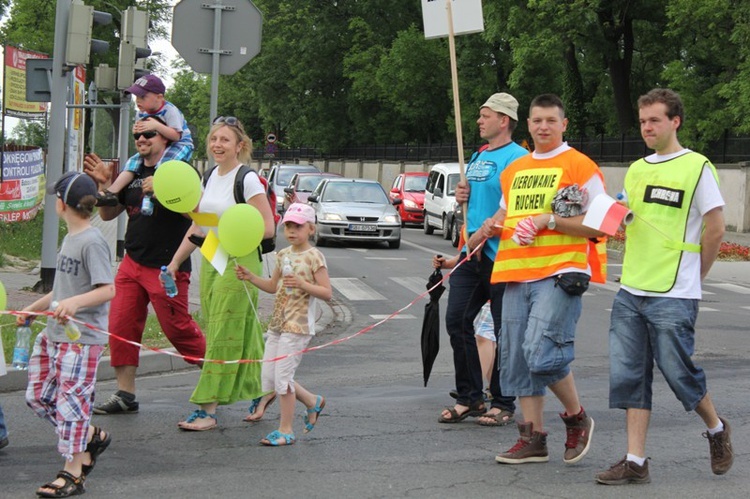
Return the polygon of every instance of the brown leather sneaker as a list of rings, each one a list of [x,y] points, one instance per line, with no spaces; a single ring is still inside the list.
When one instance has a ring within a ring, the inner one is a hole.
[[[565,464],[573,464],[578,462],[588,453],[591,442],[591,436],[594,430],[594,420],[586,414],[582,407],[580,413],[572,416],[560,415],[566,426],[567,438],[565,445],[564,460]]]
[[[601,472],[596,475],[596,481],[601,484],[610,485],[642,484],[651,482],[648,467],[648,459],[642,467],[633,462],[624,458],[614,465],[606,471]]]
[[[526,423],[517,423],[519,429],[520,437],[515,445],[507,451],[501,454],[496,456],[496,462],[506,464],[516,464],[546,462],[549,460],[548,452],[546,443],[547,433],[533,431],[533,423],[530,422]]]
[[[702,434],[709,441],[712,472],[717,475],[722,475],[729,471],[733,464],[734,455],[730,437],[731,435],[731,429],[727,421],[723,418],[719,417],[724,426],[724,430],[712,436],[707,431]]]

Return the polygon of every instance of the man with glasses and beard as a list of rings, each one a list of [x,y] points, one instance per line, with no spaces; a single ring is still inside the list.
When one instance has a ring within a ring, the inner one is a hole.
[[[169,264],[192,222],[189,218],[163,207],[157,198],[153,198],[153,212],[149,217],[141,214],[143,196],[153,194],[153,175],[169,143],[163,135],[149,131],[136,131],[133,135],[141,162],[139,174],[117,195],[118,206],[101,206],[98,212],[103,221],[114,220],[124,209],[129,217],[124,242],[126,254],[118,269],[115,281],[116,295],[111,304],[109,324],[111,332],[114,336],[141,343],[150,302],[164,333],[180,354],[194,358],[203,358],[205,351],[205,336],[188,311],[188,291],[191,267],[189,258],[182,264],[174,277],[179,294],[170,298],[166,294],[159,277],[161,267]],[[133,413],[138,412],[139,405],[135,398],[135,376],[139,361],[139,347],[110,337],[111,364],[116,372],[118,390],[104,402],[94,408],[94,413],[99,415]],[[98,184],[99,189],[105,188],[110,178],[109,169],[96,154],[88,154],[84,161],[84,169]],[[140,130],[138,123],[149,120],[155,120],[163,124],[163,120],[154,116],[138,121],[133,131]],[[198,361],[187,361],[199,365]]]

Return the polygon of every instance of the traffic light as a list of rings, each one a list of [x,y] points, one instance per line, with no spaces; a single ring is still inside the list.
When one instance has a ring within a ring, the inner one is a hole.
[[[81,0],[73,0],[69,12],[65,61],[66,66],[87,65],[90,60],[90,53],[102,53],[107,51],[110,43],[92,38],[93,24],[107,25],[112,22],[112,14],[93,10],[93,6],[84,5]]]
[[[139,77],[147,73],[145,61],[138,61],[151,55],[151,51],[148,45],[147,37],[149,24],[148,13],[137,9],[134,7],[130,7],[123,12],[117,75],[117,88],[121,90],[128,88]]]

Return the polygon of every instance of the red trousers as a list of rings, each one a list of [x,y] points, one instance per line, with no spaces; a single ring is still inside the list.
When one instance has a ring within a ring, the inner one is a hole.
[[[116,295],[111,304],[109,322],[110,333],[141,344],[147,316],[149,303],[152,305],[163,332],[180,354],[195,357],[203,357],[205,353],[205,336],[190,314],[188,308],[188,291],[190,280],[190,272],[178,272],[175,279],[179,294],[173,298],[168,297],[159,279],[160,270],[138,264],[126,255],[120,265],[115,280]],[[110,336],[111,365],[115,367],[120,366],[139,366],[139,348]],[[198,362],[188,360],[191,364]]]

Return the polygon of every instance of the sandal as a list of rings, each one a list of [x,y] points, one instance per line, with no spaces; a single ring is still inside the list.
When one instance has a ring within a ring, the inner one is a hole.
[[[505,426],[511,424],[515,422],[515,418],[513,413],[507,410],[503,409],[500,412],[493,414],[486,413],[477,420],[477,424],[484,426]]]
[[[439,423],[457,423],[469,417],[476,417],[484,415],[486,411],[486,408],[483,401],[479,401],[470,405],[466,411],[459,414],[455,407],[446,407],[446,410],[450,413],[450,418],[446,417],[441,414],[438,420]]]
[[[265,446],[281,446],[292,445],[296,442],[296,438],[294,433],[283,433],[277,430],[268,434],[265,438],[260,441],[261,444]]]
[[[248,409],[250,414],[244,418],[243,421],[248,422],[256,422],[260,421],[271,404],[275,401],[277,397],[276,393],[273,393],[272,397],[266,402],[262,409],[260,413],[258,411],[262,397],[258,397],[252,401]],[[255,414],[259,414],[259,415],[256,419],[251,416],[257,415]]]
[[[179,422],[178,427],[183,430],[190,431],[207,431],[216,428],[218,424],[217,419],[215,414],[209,414],[203,410],[196,410],[183,422]],[[207,427],[200,427],[193,424],[197,419],[212,419],[213,421]]]
[[[82,465],[82,474],[85,476],[89,475],[94,468],[98,457],[100,455],[107,449],[111,442],[111,436],[108,432],[104,432],[101,428],[94,426],[94,432],[91,440],[87,445],[85,452],[89,452],[91,461],[88,465]],[[105,433],[105,438],[101,440],[101,433]]]
[[[59,497],[68,497],[83,494],[85,490],[84,486],[85,476],[83,475],[76,477],[66,471],[62,470],[57,474],[56,478],[62,479],[65,483],[61,485],[54,484],[53,481],[43,485],[36,492],[37,496],[42,497],[54,498]],[[43,491],[40,489],[50,489],[52,492]]]
[[[316,401],[316,403],[314,407],[306,410],[306,413],[303,418],[305,425],[304,433],[308,433],[314,429],[315,425],[319,421],[320,414],[325,406],[325,400],[322,396],[318,395]],[[309,418],[313,414],[317,414],[315,422],[311,422]]]

